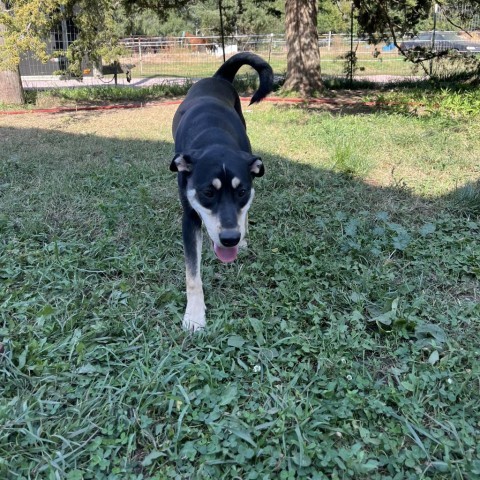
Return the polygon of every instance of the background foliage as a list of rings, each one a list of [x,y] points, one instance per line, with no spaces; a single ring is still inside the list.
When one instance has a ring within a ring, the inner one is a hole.
[[[217,1],[211,0],[188,2],[181,0],[10,0],[8,13],[0,14],[0,19],[7,27],[6,44],[0,55],[1,64],[17,64],[21,53],[31,49],[42,60],[47,60],[45,42],[51,31],[62,18],[72,17],[80,31],[78,39],[72,44],[69,52],[72,68],[77,70],[80,57],[87,55],[94,60],[101,57],[113,58],[118,54],[117,38],[130,35],[178,36],[185,32],[215,35],[221,33]],[[391,38],[393,30],[396,34],[410,33],[418,30],[431,28],[431,17],[433,2],[429,0],[400,0],[386,3],[380,0],[355,0],[355,32],[369,35],[372,40]],[[284,2],[280,0],[223,0],[226,34],[284,33]],[[317,23],[320,32],[345,33],[350,30],[350,3],[346,0],[324,0],[319,3]],[[440,3],[446,15],[453,23],[438,24],[438,29],[452,27],[455,22],[462,26],[470,16],[478,12],[478,5],[473,1],[460,4],[446,1]]]

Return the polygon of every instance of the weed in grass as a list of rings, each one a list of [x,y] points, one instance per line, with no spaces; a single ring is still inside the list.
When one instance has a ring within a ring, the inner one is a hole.
[[[352,79],[339,76],[335,77],[335,76],[330,77],[326,76],[324,79],[324,84],[327,89],[336,91],[341,90],[349,89],[358,90],[360,89],[365,90],[377,90],[382,87],[378,83],[362,79],[361,77]]]
[[[338,171],[347,175],[362,177],[366,176],[371,168],[367,159],[361,156],[352,145],[344,141],[340,144],[335,146],[332,158],[333,168]]]
[[[461,187],[457,187],[449,196],[452,205],[452,209],[457,212],[467,215],[478,217],[480,216],[480,181],[475,182],[469,182]]]
[[[382,93],[377,97],[378,101],[384,103],[393,103],[389,108],[400,113],[417,114],[419,113],[424,116],[439,116],[444,118],[477,116],[480,112],[480,98],[479,89],[473,86],[457,84],[446,84],[423,86],[416,88],[410,87]]]

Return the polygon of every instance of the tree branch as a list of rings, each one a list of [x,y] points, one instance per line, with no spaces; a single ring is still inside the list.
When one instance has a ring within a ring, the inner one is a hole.
[[[459,25],[455,24],[449,17],[445,11],[445,9],[443,12],[445,16],[445,20],[450,24],[456,28],[457,28],[468,35],[471,38],[473,38],[471,34],[471,33],[464,29]]]

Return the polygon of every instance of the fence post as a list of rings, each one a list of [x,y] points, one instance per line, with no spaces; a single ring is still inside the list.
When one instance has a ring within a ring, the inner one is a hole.
[[[354,84],[353,83],[353,54],[354,56],[353,49],[353,36],[354,14],[354,4],[352,0],[351,4],[350,27],[350,68],[349,77],[350,85]]]
[[[269,51],[268,56],[268,63],[270,63],[271,59],[272,46],[273,42],[273,38],[274,34],[272,33],[271,32],[270,37]]]
[[[222,0],[218,0],[218,4],[220,20],[221,36],[222,45],[223,53],[223,59],[224,63],[226,61],[225,42],[224,26],[223,21],[222,2]]]
[[[328,36],[328,50],[332,49],[331,48],[331,45],[332,33],[333,32],[329,31]]]
[[[141,38],[138,39],[139,45],[139,54],[140,70],[140,74],[143,75],[143,70],[142,55]]]
[[[435,45],[436,27],[437,20],[438,4],[436,3],[434,4],[433,21],[432,44],[431,45],[432,52],[432,56],[435,49]],[[429,71],[430,76],[432,76],[433,70],[433,55],[430,60]]]

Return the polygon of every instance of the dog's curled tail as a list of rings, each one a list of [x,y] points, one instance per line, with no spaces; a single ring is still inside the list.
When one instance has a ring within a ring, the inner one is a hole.
[[[228,59],[217,71],[214,75],[215,78],[221,78],[233,83],[234,78],[239,69],[244,65],[248,65],[255,69],[259,75],[260,83],[259,87],[252,97],[250,103],[251,104],[261,101],[264,98],[273,90],[273,71],[270,65],[258,55],[248,52],[243,52],[235,55]]]

